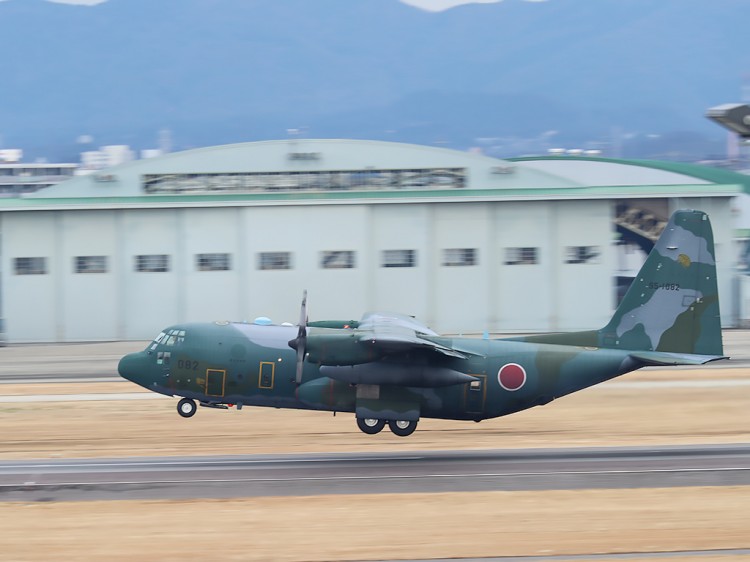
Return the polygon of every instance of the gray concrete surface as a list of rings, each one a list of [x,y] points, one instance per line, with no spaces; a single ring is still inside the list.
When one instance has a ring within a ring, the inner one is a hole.
[[[62,501],[73,500],[217,498],[335,494],[359,494],[509,490],[531,490],[750,485],[750,444],[650,448],[642,447],[605,448],[406,452],[229,456],[15,461],[0,461],[0,501]]]

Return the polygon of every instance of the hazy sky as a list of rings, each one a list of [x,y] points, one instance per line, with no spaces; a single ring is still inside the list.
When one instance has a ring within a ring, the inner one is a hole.
[[[400,0],[404,3],[431,11],[438,11],[447,9],[458,5],[472,3],[493,3],[501,0]]]
[[[72,4],[93,5],[101,3],[107,0],[47,0],[50,1],[59,3]]]
[[[470,3],[494,3],[502,0],[401,0],[402,2],[427,10],[434,11],[438,11],[450,8],[458,5]],[[93,5],[106,1],[107,0],[49,0],[54,2],[74,4]]]

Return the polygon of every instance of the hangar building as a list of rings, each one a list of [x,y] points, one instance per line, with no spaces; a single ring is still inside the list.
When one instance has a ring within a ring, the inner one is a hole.
[[[652,241],[674,208],[697,208],[710,213],[715,231],[725,325],[733,321],[730,199],[744,187],[733,177],[713,178],[706,168],[599,159],[555,157],[510,161],[440,148],[371,141],[297,139],[203,148],[127,164],[87,176],[77,177],[36,193],[0,202],[2,310],[8,342],[85,341],[151,338],[167,325],[183,321],[238,320],[267,316],[276,322],[296,321],[302,290],[308,289],[310,320],[359,318],[367,310],[395,311],[415,315],[442,333],[525,332],[596,328],[605,324],[615,306],[616,243],[625,234]]]

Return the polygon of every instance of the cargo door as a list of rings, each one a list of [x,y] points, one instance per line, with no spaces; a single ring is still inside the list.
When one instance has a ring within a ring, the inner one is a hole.
[[[258,388],[261,389],[271,390],[274,386],[275,372],[275,363],[271,362],[260,362],[259,371]]]
[[[223,397],[225,392],[225,385],[226,371],[224,370],[207,369],[206,374],[206,396]]]

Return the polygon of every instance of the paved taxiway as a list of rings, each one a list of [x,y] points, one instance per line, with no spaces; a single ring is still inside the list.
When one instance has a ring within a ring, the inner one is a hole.
[[[130,499],[234,498],[238,497],[340,494],[514,490],[562,490],[567,489],[750,485],[750,445],[693,447],[557,449],[474,451],[446,451],[357,454],[328,454],[192,457],[169,457],[85,460],[4,461],[0,463],[0,500],[44,501]]]

